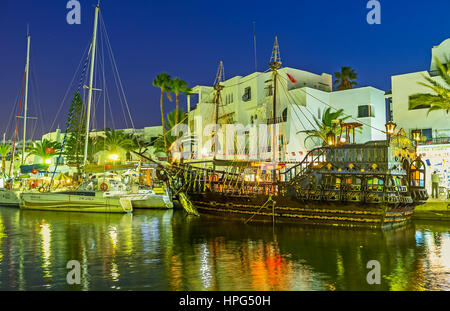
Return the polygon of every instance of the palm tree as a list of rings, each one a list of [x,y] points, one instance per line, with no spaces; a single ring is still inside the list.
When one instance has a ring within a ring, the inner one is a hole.
[[[347,67],[343,66],[342,68],[341,66],[341,72],[335,72],[334,75],[336,79],[334,82],[335,85],[338,90],[342,90],[351,89],[355,86],[357,85],[356,78],[357,80],[357,74],[351,67]]]
[[[168,116],[165,123],[166,125],[165,133],[166,132],[167,145],[168,145],[170,149],[175,141],[183,135],[183,133],[179,133],[177,136],[173,136],[171,132],[174,127],[178,124],[176,121],[176,111],[173,111],[166,115]],[[153,144],[154,149],[155,147],[155,152],[158,152],[168,154],[168,150],[163,143],[162,136],[161,134],[155,141]],[[179,117],[180,115],[183,121],[182,123],[187,124],[186,115],[187,114],[181,108],[179,111]]]
[[[2,173],[5,174],[6,164],[6,157],[8,153],[12,150],[11,146],[4,144],[0,144],[0,154],[2,157],[2,164],[1,169],[2,167]]]
[[[445,84],[441,84],[428,76],[423,76],[428,83],[420,82],[417,83],[428,88],[432,90],[436,94],[415,94],[411,96],[409,101],[410,109],[416,108],[420,106],[429,107],[427,115],[432,111],[441,110],[445,110],[448,115],[450,108],[450,76],[449,71],[440,61],[436,56],[435,60],[438,65],[439,76],[441,77]]]
[[[179,120],[178,112],[179,110],[179,96],[180,92],[184,92],[187,87],[187,83],[184,81],[178,78],[174,78],[172,81],[171,86],[171,93],[172,91],[175,95],[176,99],[176,116],[175,120],[177,124]]]
[[[40,157],[42,160],[43,164],[47,164],[48,160],[52,158],[53,156],[57,154],[57,150],[61,148],[61,144],[55,141],[51,141],[46,139],[44,139],[39,142],[36,142],[32,148],[31,148],[29,153],[30,155],[34,155]]]
[[[151,143],[143,140],[136,136],[132,138],[133,142],[133,144],[132,151],[136,151],[141,154],[145,153],[150,145],[151,145]]]
[[[313,114],[313,118],[316,124],[316,130],[306,130],[300,132],[307,134],[307,136],[304,141],[305,145],[308,139],[321,139],[323,145],[327,143],[326,139],[327,135],[330,131],[336,135],[340,132],[341,129],[340,124],[344,121],[350,117],[348,116],[344,117],[343,110],[344,109],[340,109],[335,112],[331,112],[331,106],[324,111],[322,115],[321,120],[317,119]],[[337,122],[333,123],[336,119]]]
[[[165,148],[167,149],[167,141],[165,137],[164,127],[164,118],[163,101],[165,91],[169,100],[172,101],[170,94],[171,84],[171,76],[166,73],[159,73],[153,81],[153,86],[160,88],[161,92],[160,102],[161,118],[162,125],[163,131],[163,136]]]
[[[105,132],[105,136],[101,138],[98,138],[97,149],[99,151],[107,151],[111,153],[117,153],[123,151],[127,152],[133,149],[135,145],[134,139],[134,135],[130,134],[127,134],[122,130],[107,129]]]

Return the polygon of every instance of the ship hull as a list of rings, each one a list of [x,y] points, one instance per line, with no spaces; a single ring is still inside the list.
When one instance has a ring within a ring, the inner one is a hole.
[[[344,227],[385,228],[400,226],[406,224],[410,219],[414,209],[414,204],[408,204],[398,205],[345,202],[309,201],[274,196],[275,205],[268,201],[269,197],[264,195],[248,196],[234,196],[229,194],[225,196],[217,193],[205,193],[203,194],[189,194],[190,199],[200,214],[219,216],[228,219],[240,220],[246,222],[259,222],[292,223]]]

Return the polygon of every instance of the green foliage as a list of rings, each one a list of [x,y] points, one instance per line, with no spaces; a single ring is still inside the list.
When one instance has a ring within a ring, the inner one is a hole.
[[[11,152],[12,148],[11,146],[4,144],[0,144],[0,154],[2,158],[2,164],[1,168],[3,173],[5,173],[6,165],[6,156]]]
[[[12,147],[8,145],[4,144],[0,144],[0,156],[1,154],[2,158],[7,156],[6,155],[12,150]]]
[[[54,141],[46,140],[48,139],[44,139],[39,142],[36,142],[30,151],[30,154],[33,155],[40,157],[42,159],[42,163],[45,164],[45,161],[58,154],[58,150],[60,150],[61,146],[61,144]],[[48,151],[53,148],[53,149],[52,153]]]
[[[167,114],[165,122],[165,129],[167,144],[169,147],[179,138],[183,135],[183,131],[179,131],[178,135],[172,135],[172,129],[174,129],[177,124],[176,119],[176,109]],[[155,141],[153,145],[157,153],[162,153],[167,154],[167,148],[165,148],[163,137],[164,136],[160,135]],[[178,124],[187,124],[186,114],[183,109],[180,109],[178,113],[181,120],[183,121]]]
[[[334,82],[335,85],[338,90],[342,90],[351,89],[355,86],[357,85],[356,78],[357,80],[357,74],[351,67],[347,67],[343,66],[342,68],[341,66],[341,72],[335,72],[334,75],[336,79]]]
[[[171,87],[172,83],[171,76],[166,73],[159,73],[153,81],[153,86],[160,88],[163,96],[163,93],[166,93],[167,98],[171,101],[172,101],[172,99],[169,92],[171,91]]]
[[[68,124],[68,131],[65,146],[63,152],[66,158],[67,164],[77,165],[77,166],[81,165],[84,158],[85,134],[85,130],[86,120],[84,112],[84,105],[80,95],[78,92],[76,92],[71,103],[70,111],[73,110],[72,118],[70,124]],[[91,145],[91,153],[92,149],[93,141],[89,141],[88,146]],[[88,149],[88,156],[92,156],[92,152],[91,154]],[[69,113],[68,118],[70,117],[70,112]]]
[[[183,90],[183,92],[186,97],[194,95],[193,94],[193,89],[189,87],[185,87]]]
[[[428,76],[423,76],[428,83],[420,82],[417,83],[428,88],[432,90],[435,94],[415,94],[410,97],[409,105],[411,110],[420,106],[427,106],[429,107],[427,115],[433,111],[445,110],[447,114],[450,110],[450,76],[447,68],[441,62],[436,56],[435,58],[437,65],[438,63],[439,75],[444,83],[443,85]],[[445,62],[448,64],[448,61]]]
[[[184,81],[178,78],[173,78],[175,79],[171,80],[170,87],[170,91],[174,93],[177,96],[187,88],[187,83]]]
[[[161,92],[160,101],[160,105],[161,119],[163,130],[163,138],[165,147],[167,150],[167,140],[165,136],[164,135],[164,107],[163,103],[164,95],[165,91],[169,100],[172,101],[170,94],[170,90],[172,82],[171,80],[171,76],[165,73],[159,73],[153,81],[153,86],[160,88]]]
[[[340,109],[332,113],[330,107],[323,112],[321,120],[320,120],[313,116],[316,127],[317,130],[306,130],[300,132],[307,134],[307,136],[304,141],[305,142],[310,139],[318,139],[322,140],[323,144],[326,144],[326,136],[331,130],[335,135],[339,134],[341,129],[340,124],[342,122],[349,118],[349,116],[344,117],[343,110],[344,109]],[[333,120],[338,120],[337,125],[333,124]]]
[[[178,78],[174,78],[171,82],[171,90],[176,96],[176,113],[175,120],[177,124],[179,120],[179,113],[178,115],[179,109],[179,96],[180,92],[184,92],[188,90],[187,84],[186,82]]]
[[[104,137],[99,137],[97,140],[96,151],[107,151],[112,153],[116,153],[122,151],[130,151],[136,149],[136,141],[133,134],[127,134],[122,130],[106,129]]]

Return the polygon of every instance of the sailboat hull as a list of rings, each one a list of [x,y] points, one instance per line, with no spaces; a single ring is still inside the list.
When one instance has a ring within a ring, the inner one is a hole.
[[[4,189],[0,189],[0,206],[9,207],[19,208],[20,204],[20,200],[18,195],[15,191],[11,191]]]
[[[117,197],[106,197],[101,193],[63,193],[22,193],[22,200],[21,209],[28,210],[64,211],[67,212],[81,212],[104,213],[127,213],[132,212],[132,208],[131,201],[129,200]]]
[[[146,198],[142,200],[136,200],[132,201],[133,208],[140,209],[169,209],[173,208],[173,203],[170,195],[167,190],[159,190],[156,192],[151,190],[149,191],[144,190],[138,192]]]

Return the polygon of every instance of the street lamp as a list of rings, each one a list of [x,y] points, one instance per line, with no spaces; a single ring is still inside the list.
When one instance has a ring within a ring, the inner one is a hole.
[[[411,131],[413,132],[411,132],[413,140],[416,141],[417,144],[421,139],[422,134],[421,130],[417,129],[413,130]]]
[[[109,157],[109,159],[113,161],[117,161],[119,159],[119,155],[115,154],[110,154]]]
[[[330,130],[327,134],[326,136],[327,142],[328,145],[331,146],[335,146],[336,142],[335,132],[334,134],[334,132]]]
[[[412,137],[415,142],[415,151],[417,157],[417,152],[418,144],[422,137],[422,133],[421,130],[417,129],[411,131]]]
[[[119,159],[119,155],[117,154],[110,154],[109,157],[109,159],[113,161],[113,167],[115,166],[115,162]]]
[[[386,131],[388,135],[388,137],[392,136],[394,133],[395,129],[397,125],[395,122],[391,121],[390,121],[385,124]]]

